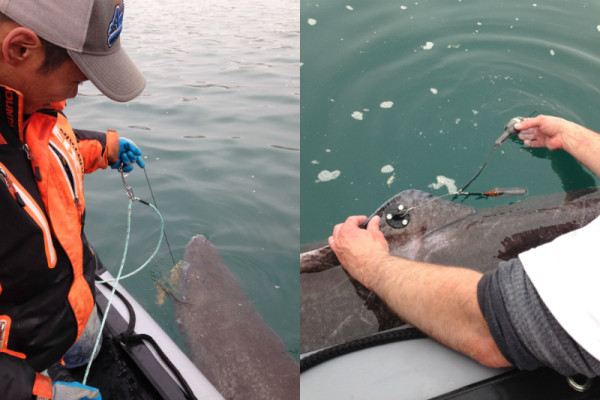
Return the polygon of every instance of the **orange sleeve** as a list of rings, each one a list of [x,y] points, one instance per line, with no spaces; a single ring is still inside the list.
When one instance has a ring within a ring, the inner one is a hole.
[[[38,398],[51,400],[53,397],[53,388],[51,379],[49,377],[36,372],[36,376],[33,387],[32,394]]]
[[[119,133],[113,130],[108,130],[106,134],[106,143],[104,149],[100,142],[96,140],[91,140],[85,139],[79,141],[78,146],[84,162],[84,173],[90,173],[100,168],[103,169],[116,162],[118,158],[119,144]]]

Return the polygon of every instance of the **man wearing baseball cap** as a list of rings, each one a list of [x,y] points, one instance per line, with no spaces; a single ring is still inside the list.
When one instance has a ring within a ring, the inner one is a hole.
[[[124,0],[0,0],[0,377],[0,399],[101,399],[100,390],[76,383],[54,382],[41,372],[58,362],[67,367],[79,366],[92,356],[89,342],[94,340],[99,326],[95,306],[94,277],[98,260],[83,234],[85,203],[83,192],[83,174],[111,165],[130,172],[134,162],[144,168],[140,150],[131,142],[111,130],[103,133],[72,129],[62,111],[66,99],[76,97],[79,83],[89,79],[105,96],[124,103],[138,96],[145,87],[145,79],[121,47],[119,36],[123,28]]]

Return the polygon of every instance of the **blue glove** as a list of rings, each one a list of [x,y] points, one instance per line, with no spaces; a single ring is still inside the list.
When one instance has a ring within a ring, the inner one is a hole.
[[[71,382],[55,381],[53,385],[53,400],[101,400],[102,398],[99,389],[84,385],[77,382]]]
[[[117,169],[122,166],[123,172],[127,173],[132,171],[134,167],[133,163],[136,162],[141,168],[145,168],[145,164],[141,156],[142,152],[131,140],[124,138],[119,138],[119,149],[118,160],[112,165],[112,169]]]

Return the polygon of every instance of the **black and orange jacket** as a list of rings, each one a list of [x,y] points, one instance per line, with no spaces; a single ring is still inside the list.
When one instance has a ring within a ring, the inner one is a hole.
[[[83,233],[85,202],[83,190],[83,174],[106,167],[116,161],[118,154],[118,134],[113,131],[105,133],[72,130],[62,111],[64,102],[25,118],[22,114],[22,99],[19,92],[0,85],[0,399],[31,399],[33,395],[51,397],[51,381],[38,373],[59,360],[78,338],[82,332],[94,306],[94,279],[97,260]]]

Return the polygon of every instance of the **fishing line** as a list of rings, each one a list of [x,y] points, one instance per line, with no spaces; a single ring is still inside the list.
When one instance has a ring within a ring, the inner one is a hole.
[[[509,188],[505,189],[495,188],[489,191],[475,193],[463,192],[482,172],[488,163],[496,149],[499,147],[510,137],[518,134],[520,132],[514,126],[525,119],[522,117],[513,117],[505,126],[504,131],[496,141],[487,158],[473,177],[463,186],[457,192],[452,192],[436,198],[440,198],[451,195],[475,195],[495,197],[502,196],[521,195],[526,194],[526,188]],[[427,204],[436,199],[433,199],[428,202],[409,208],[406,213]]]
[[[121,274],[123,270],[129,243],[131,222],[131,210],[133,202],[133,199],[129,198],[128,209],[127,232],[124,251],[120,266],[115,282],[108,300],[108,303],[102,319],[100,329],[87,365],[82,384],[85,385],[93,362],[97,353],[100,342],[102,337],[102,333],[105,325],[115,292],[116,292],[118,283],[121,278]]]
[[[152,259],[156,256],[161,245],[163,236],[165,236],[164,225],[164,221],[159,211],[155,205],[139,198],[134,195],[133,190],[127,183],[123,169],[119,168],[124,186],[129,199],[127,211],[127,221],[126,236],[123,255],[116,278],[104,281],[96,281],[96,283],[103,283],[114,282],[114,284],[103,316],[98,334],[89,360],[86,369],[82,382],[85,386],[94,359],[99,350],[98,347],[100,344],[104,327],[112,304],[113,298],[118,286],[119,281],[136,274],[148,265]],[[132,204],[137,201],[150,207],[158,214],[161,224],[159,240],[155,249],[146,262],[134,271],[128,274],[122,276],[130,241],[131,231],[131,226]],[[147,174],[145,179],[148,179]]]
[[[119,169],[125,189],[131,203],[137,201],[152,208],[160,219],[160,236],[156,248],[148,259],[139,267],[133,271],[121,277],[120,279],[126,279],[136,274],[146,267],[158,253],[163,237],[166,239],[166,234],[163,217],[155,204],[150,203],[134,195],[133,190],[127,183],[124,172],[120,169]],[[128,228],[126,239],[126,246],[128,243],[130,234],[129,230],[130,228],[131,210],[128,210]],[[116,278],[104,281],[97,281],[97,283],[109,283],[116,282]],[[169,251],[173,260],[173,256],[169,245]],[[148,178],[144,167],[144,173]]]
[[[522,117],[514,117],[504,126],[504,132],[496,140],[487,158],[472,178],[463,186],[459,190],[448,193],[444,195],[434,197],[430,200],[418,205],[405,209],[403,205],[399,205],[397,209],[392,212],[386,213],[385,218],[391,226],[401,228],[409,224],[409,212],[444,197],[461,195],[468,196],[475,195],[491,197],[510,196],[519,196],[527,194],[527,188],[496,188],[483,192],[466,192],[464,191],[482,172],[488,163],[496,149],[499,147],[510,137],[518,134],[520,132],[514,126],[525,119]],[[368,217],[366,221],[359,226],[365,229],[370,221],[378,213],[376,212]],[[397,226],[392,224],[392,221],[396,221]],[[533,115],[537,111],[533,111],[529,116]]]
[[[399,227],[407,226],[409,220],[408,217],[409,212],[421,207],[425,206],[435,201],[445,197],[451,196],[466,195],[464,196],[476,195],[494,197],[510,195],[522,195],[526,194],[526,188],[509,188],[505,189],[495,188],[489,191],[476,193],[464,191],[481,173],[489,161],[495,150],[500,145],[495,145],[482,165],[474,176],[459,190],[450,192],[446,194],[434,197],[426,202],[404,209],[403,205],[398,206],[397,210],[394,210],[394,214],[388,213],[384,216],[388,222],[393,219],[401,220]],[[377,215],[377,211],[376,210],[360,227],[365,229],[372,218]]]
[[[151,196],[153,200],[153,204],[157,207],[158,207],[158,205],[155,198],[148,176],[146,169],[147,168],[143,168],[144,173],[150,192]],[[163,231],[165,239],[173,264],[173,265],[177,265],[176,264],[170,244],[167,235],[165,228]],[[162,216],[161,218],[161,223],[162,221]],[[163,227],[164,229],[164,225],[163,223]]]
[[[499,146],[500,145],[495,145],[490,152],[487,158],[475,175],[460,189],[455,193],[459,194],[462,193],[481,173],[485,167],[488,163],[491,157],[494,152]]]
[[[488,163],[495,150],[501,145],[496,143],[492,149],[489,154],[487,158],[476,173],[463,187],[456,191],[448,193],[444,195],[438,196],[426,202],[419,205],[408,208],[405,212],[405,214],[415,209],[426,205],[438,199],[449,196],[466,195],[480,195],[485,196],[487,192],[478,193],[474,193],[464,192],[464,191],[481,173],[485,167]],[[493,192],[494,188],[492,190],[488,192]]]

